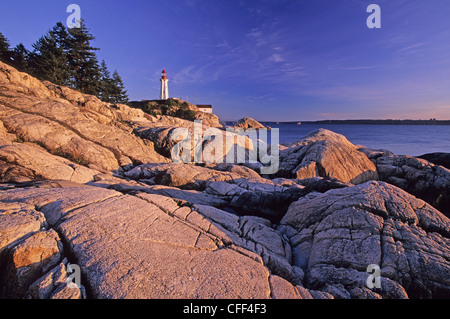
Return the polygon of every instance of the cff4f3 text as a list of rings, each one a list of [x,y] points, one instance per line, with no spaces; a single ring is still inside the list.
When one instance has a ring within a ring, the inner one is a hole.
[[[215,306],[209,305],[195,305],[192,303],[189,305],[184,306],[183,311],[184,314],[204,314],[209,315],[213,317],[218,313],[223,312],[221,313],[236,314],[265,314],[267,310],[266,309],[266,304],[261,303],[261,304],[257,303],[253,304],[253,303],[249,304],[241,303],[232,303],[227,305],[227,307],[220,307],[216,305]]]

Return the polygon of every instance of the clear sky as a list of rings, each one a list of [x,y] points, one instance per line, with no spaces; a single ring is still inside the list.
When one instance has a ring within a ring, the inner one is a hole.
[[[80,6],[81,16],[96,39],[94,45],[102,49],[98,53],[99,60],[104,59],[111,70],[117,69],[121,75],[132,100],[158,99],[161,69],[165,68],[168,72],[170,96],[186,99],[193,103],[213,105],[215,113],[223,120],[234,120],[247,116],[263,121],[291,121],[333,119],[398,119],[450,119],[450,0],[178,0],[88,0],[21,0],[17,1],[2,1],[0,8],[0,30],[13,46],[21,42],[28,48],[58,21],[65,23],[70,14],[65,11],[71,2]],[[369,29],[365,23],[370,14],[366,12],[367,6],[374,3],[381,7],[381,29]]]

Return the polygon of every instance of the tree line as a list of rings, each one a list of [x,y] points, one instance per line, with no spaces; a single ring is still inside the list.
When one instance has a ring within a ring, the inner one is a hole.
[[[87,94],[95,95],[103,101],[109,103],[128,103],[128,96],[124,84],[116,69],[111,75],[104,59],[100,64],[95,53],[99,48],[92,47],[91,43],[95,38],[86,27],[85,22],[81,20],[81,26],[77,28],[67,28],[59,21],[54,27],[32,44],[33,49],[28,51],[21,42],[11,50],[8,39],[0,32],[0,60],[14,67],[20,71],[28,73],[41,80],[46,80],[58,85],[67,86]]]

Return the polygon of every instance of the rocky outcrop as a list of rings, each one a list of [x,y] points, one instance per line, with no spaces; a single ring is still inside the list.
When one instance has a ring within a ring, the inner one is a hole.
[[[286,211],[290,203],[312,191],[323,191],[337,187],[344,187],[348,185],[330,182],[329,186],[321,189],[319,184],[326,184],[320,180],[313,181],[305,181],[308,187],[291,180],[281,178],[272,180],[263,178],[249,168],[236,165],[220,164],[213,169],[186,164],[179,164],[170,163],[166,164],[149,164],[138,166],[123,174],[127,177],[148,185],[124,185],[124,183],[114,183],[108,187],[130,191],[139,191],[151,193],[155,193],[155,188],[167,195],[180,200],[185,200],[195,203],[205,204],[208,200],[210,205],[220,208],[228,208],[241,215],[254,215],[267,218],[274,222],[279,221]],[[160,187],[164,185],[170,187]]]
[[[75,283],[70,282],[68,283],[69,274],[71,265],[68,262],[67,258],[64,258],[61,262],[42,276],[32,283],[28,290],[26,297],[28,299],[86,299],[86,292],[84,286],[75,286]]]
[[[331,189],[347,187],[352,185],[335,180],[319,178],[309,179],[298,181],[280,178],[271,180],[252,176],[255,172],[248,174],[247,170],[243,171],[231,169],[235,173],[231,175],[216,169],[200,169],[191,165],[183,167],[164,164],[151,167],[147,165],[136,168],[124,174],[134,179],[126,181],[106,175],[102,176],[97,175],[95,183],[90,181],[89,185],[113,189],[128,194],[146,193],[163,195],[172,198],[178,202],[188,202],[194,204],[207,205],[222,209],[242,216],[247,215],[263,217],[274,223],[278,223],[285,213],[292,202],[303,196],[316,196]],[[172,180],[184,182],[176,187],[172,184]],[[226,166],[235,168],[236,165],[226,165],[220,164],[222,170]],[[190,180],[194,182],[188,184],[184,183]],[[240,173],[240,177],[235,176]]]
[[[160,162],[169,161],[155,152],[151,143],[146,143],[132,134],[130,128],[123,121],[139,118],[146,121],[143,111],[133,110],[126,106],[121,106],[114,108],[92,96],[86,95],[67,88],[56,86],[48,82],[44,84],[25,73],[19,72],[13,68],[0,62],[0,80],[1,84],[0,99],[0,120],[9,134],[16,135],[14,140],[37,143],[53,154],[61,155],[71,160],[79,161],[95,169],[106,170],[112,170],[117,169],[121,166],[133,163]]]
[[[249,152],[254,146],[249,139],[235,140],[239,135],[202,125],[201,132],[218,132],[215,137],[180,143],[200,144],[213,160],[202,164],[173,163],[170,159],[175,145],[196,131],[193,122],[169,116],[154,116],[124,105],[110,105],[88,95],[47,82],[41,82],[4,64],[0,64],[0,298],[62,299],[99,298],[315,298],[449,298],[450,221],[443,213],[448,205],[449,170],[423,160],[353,145],[344,136],[325,130],[314,131],[296,143],[281,145],[280,176],[263,175],[263,162],[250,161]],[[370,287],[368,265],[380,267],[380,286]],[[215,142],[232,136],[233,142],[225,146],[222,153],[214,148]],[[233,151],[236,155],[231,163],[223,164],[223,157]],[[244,162],[237,166],[238,149],[242,150]],[[78,268],[77,283],[71,282]],[[173,132],[183,133],[173,140]],[[385,182],[365,181],[379,178]]]
[[[217,115],[209,113],[201,112],[202,111],[197,111],[195,117],[196,120],[201,120],[203,124],[209,127],[219,128],[222,129],[224,128],[223,124],[220,120]]]
[[[303,198],[292,204],[278,229],[289,237],[292,251],[293,265],[302,268],[305,274],[305,287],[325,291],[342,298],[354,298],[359,296],[393,298],[434,298],[450,297],[449,263],[450,249],[450,220],[431,206],[396,187],[383,182],[372,181],[357,186],[331,190],[312,199]],[[373,263],[381,268],[381,288],[373,291],[367,288],[366,281],[368,277],[367,267]]]
[[[0,192],[0,202],[21,207],[21,213],[38,213],[45,217],[45,222],[57,232],[64,243],[63,252],[79,265],[82,272],[83,284],[87,286],[91,298],[265,298],[277,295],[286,287],[290,287],[292,297],[298,297],[294,283],[301,283],[302,271],[289,265],[290,251],[285,238],[275,230],[267,220],[253,217],[239,217],[208,206],[180,206],[173,200],[162,195],[143,194],[139,196],[123,195],[117,191],[79,185],[78,187],[60,188],[16,188]],[[29,296],[50,296],[45,287],[57,287],[53,294],[57,294],[61,286],[61,266],[59,260],[65,256],[54,257],[49,265],[37,262],[42,269],[27,280]],[[11,255],[20,248],[8,248],[5,253]],[[55,251],[50,244],[49,251]],[[32,235],[30,241],[37,235]]]
[[[219,118],[215,114],[202,112],[197,106],[181,99],[170,98],[167,100],[152,100],[132,101],[127,104],[133,107],[143,111],[150,115],[154,116],[159,121],[165,122],[165,118],[173,118],[183,120],[201,120],[203,124],[209,127],[220,128],[224,128],[224,127]]]
[[[11,144],[15,137],[13,134],[9,134],[7,130],[4,126],[3,122],[0,121],[0,145],[7,145]]]
[[[41,274],[45,273],[54,266],[61,258],[62,243],[55,231],[51,229],[47,231],[39,231],[11,247],[7,247],[5,254],[2,256],[3,262],[3,269],[1,283],[2,281],[2,296],[6,296],[10,298],[21,298],[25,297],[29,287]]]
[[[265,129],[266,127],[254,119],[253,118],[245,117],[239,120],[234,123],[234,129],[241,129],[245,131],[249,129],[254,129],[256,130],[261,129]]]
[[[196,124],[194,122],[176,118],[158,116],[164,119],[162,122],[139,121],[132,123],[133,128],[133,133],[137,136],[154,144],[156,151],[162,155],[175,161],[187,163],[240,163],[249,162],[250,151],[256,152],[257,144],[247,136],[237,134],[233,132],[223,130],[200,123]]]
[[[187,129],[187,136],[192,139],[191,150],[201,147],[202,155],[200,161],[211,163],[219,163],[232,157],[235,162],[248,160],[248,152],[256,147],[247,136],[240,137],[236,134],[218,129],[221,125],[215,115],[203,114],[199,141],[194,136],[194,122],[164,115],[152,116],[139,109],[120,104],[112,105],[102,102],[94,96],[83,94],[74,90],[47,82],[42,82],[3,63],[0,66],[0,80],[1,84],[0,99],[0,133],[0,140],[6,138],[5,134],[10,134],[7,141],[36,143],[52,154],[63,157],[96,170],[107,171],[117,170],[122,166],[148,163],[169,162],[172,157],[172,148],[183,139],[173,138],[172,133],[181,129]]]
[[[188,164],[178,163],[157,163],[153,164],[148,164],[137,166],[123,174],[124,176],[136,180],[144,180],[150,183],[165,185],[187,189],[204,190],[206,186],[206,182],[219,181],[232,181],[241,177],[239,175],[234,173],[217,171],[202,167]]]
[[[284,177],[302,179],[316,177],[321,177],[334,178],[344,182],[349,182],[354,184],[358,184],[370,180],[375,180],[378,178],[375,166],[368,158],[343,136],[325,129],[319,129],[309,134],[297,142],[292,143],[284,147],[280,151],[280,164],[278,175]]]
[[[436,165],[440,165],[446,167],[444,168],[450,169],[450,153],[441,153],[437,152],[439,153],[432,153],[424,154],[418,157],[426,160]]]
[[[382,151],[377,152],[372,150],[368,154],[372,161],[375,163],[380,179],[403,189],[409,193],[418,197],[424,200],[448,216],[450,216],[450,170],[442,166],[433,164],[424,159],[401,155],[387,154]],[[363,148],[362,151],[367,152]]]
[[[39,115],[29,114],[14,110],[0,105],[0,112],[1,120],[10,132],[14,132],[19,137],[15,141],[28,141],[40,145],[53,154],[58,154],[63,155],[75,161],[83,162],[95,167],[106,170],[111,170],[118,169],[119,165],[114,153],[107,149],[91,141],[85,139],[81,137],[76,133],[60,124]]]
[[[35,180],[56,179],[62,179],[76,182],[85,183],[94,180],[94,176],[100,173],[100,172],[72,162],[62,157],[51,155],[41,147],[37,145],[29,143],[14,143],[10,145],[0,146],[0,183],[22,182]]]
[[[0,298],[27,298],[31,296],[38,299],[49,298],[80,299],[85,287],[75,287],[67,294],[55,293],[67,289],[66,282],[67,278],[65,270],[67,260],[58,268],[65,273],[54,280],[46,277],[45,281],[41,277],[55,272],[53,267],[57,267],[63,255],[63,245],[58,234],[48,224],[44,214],[28,204],[18,201],[3,200],[0,206],[0,268],[1,272],[0,279],[1,285]]]
[[[359,185],[330,190],[324,193],[313,192],[293,203],[278,226],[266,219],[253,216],[240,216],[206,205],[177,200],[157,193],[116,191],[99,187],[102,181],[96,181],[90,186],[64,182],[58,183],[41,182],[0,191],[0,207],[4,207],[0,216],[0,228],[7,233],[0,252],[2,272],[13,285],[3,285],[9,296],[26,296],[30,298],[179,298],[369,298],[447,297],[450,292],[450,283],[446,275],[450,269],[450,220],[430,206],[396,187],[382,182],[369,182]],[[79,264],[82,274],[82,286],[73,291],[65,283],[67,263]],[[381,267],[381,288],[369,289],[367,267],[372,263]],[[33,256],[49,256],[34,261]],[[28,257],[26,252],[37,251]]]

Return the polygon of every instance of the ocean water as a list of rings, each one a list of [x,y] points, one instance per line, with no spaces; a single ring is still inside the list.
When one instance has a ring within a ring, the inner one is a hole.
[[[439,152],[450,153],[450,125],[370,125],[348,124],[311,124],[307,123],[299,125],[292,123],[273,123],[263,122],[262,124],[279,129],[279,133],[280,143],[288,143],[296,141],[313,131],[320,128],[324,128],[343,135],[351,142],[356,145],[362,145],[370,148],[379,149],[387,149],[397,155],[405,155],[418,156],[426,153]]]

